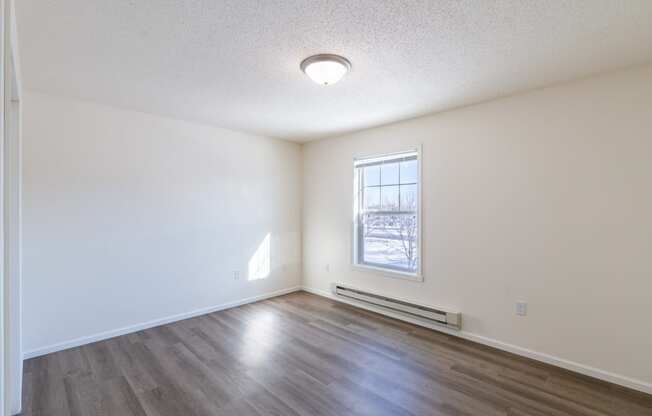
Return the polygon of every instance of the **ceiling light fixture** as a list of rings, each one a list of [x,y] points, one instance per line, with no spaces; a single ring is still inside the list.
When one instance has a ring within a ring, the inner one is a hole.
[[[307,58],[301,62],[300,67],[303,72],[315,82],[321,85],[331,85],[337,82],[350,71],[351,67],[350,61],[343,57],[338,55],[328,54],[319,54]]]

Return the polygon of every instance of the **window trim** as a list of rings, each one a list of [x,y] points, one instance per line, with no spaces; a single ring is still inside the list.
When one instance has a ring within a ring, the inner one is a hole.
[[[351,266],[353,270],[369,272],[389,277],[419,282],[424,282],[423,271],[423,259],[422,254],[423,250],[422,225],[422,165],[423,161],[421,144],[414,146],[408,146],[404,148],[381,154],[376,153],[369,155],[358,155],[353,158],[352,168],[353,198],[353,214],[351,236]],[[359,213],[360,206],[359,201],[360,194],[359,171],[360,166],[356,164],[357,161],[370,159],[387,160],[404,153],[416,153],[417,167],[417,247],[418,264],[416,272],[412,273],[397,269],[395,270],[389,267],[385,267],[359,262],[359,245],[360,237],[358,234],[360,230],[358,225],[360,216]]]

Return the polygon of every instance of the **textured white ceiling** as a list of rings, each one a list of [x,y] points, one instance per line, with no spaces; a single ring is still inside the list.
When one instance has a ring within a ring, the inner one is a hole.
[[[22,0],[16,1],[24,80],[26,88],[276,137],[304,141],[391,122],[625,66],[652,61],[652,0],[423,0],[419,1],[379,0]],[[300,60],[315,53],[338,53],[350,59],[354,70],[337,85],[322,87],[315,84],[299,71]]]

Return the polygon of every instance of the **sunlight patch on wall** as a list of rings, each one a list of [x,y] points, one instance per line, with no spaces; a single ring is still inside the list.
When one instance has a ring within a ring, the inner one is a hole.
[[[248,281],[263,279],[268,277],[271,269],[270,258],[271,257],[270,234],[268,233],[265,237],[248,263]]]

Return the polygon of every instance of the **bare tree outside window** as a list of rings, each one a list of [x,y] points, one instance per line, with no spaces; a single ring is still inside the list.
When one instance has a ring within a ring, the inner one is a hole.
[[[401,247],[408,263],[410,269],[416,269],[417,263],[417,228],[418,226],[416,214],[406,214],[404,215],[399,215],[397,219],[400,239],[401,243]],[[416,212],[416,197],[412,194],[409,198],[407,210]]]

